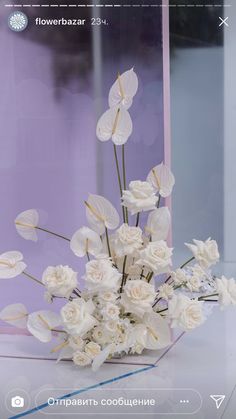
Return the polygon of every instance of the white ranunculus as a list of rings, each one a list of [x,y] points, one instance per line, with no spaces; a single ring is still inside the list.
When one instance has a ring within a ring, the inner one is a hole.
[[[72,358],[75,365],[82,367],[90,365],[92,361],[91,357],[86,353],[78,350],[73,354],[73,358]]]
[[[40,341],[45,343],[50,341],[52,337],[52,329],[53,329],[61,325],[61,321],[60,316],[56,313],[50,311],[42,310],[44,311],[39,311],[29,314],[27,322],[27,327],[31,334],[36,337]]]
[[[71,334],[75,334],[75,335],[83,337],[83,335],[93,328],[97,323],[96,319],[92,316],[94,309],[94,305],[91,300],[86,302],[81,298],[79,298],[69,302],[64,306],[62,307],[61,312],[61,318],[64,325],[66,329]]]
[[[22,212],[16,217],[15,222],[16,229],[20,236],[27,240],[31,240],[36,242],[38,240],[36,231],[36,227],[38,226],[39,219],[39,215],[36,209],[30,209]]]
[[[93,359],[101,352],[101,348],[99,344],[95,342],[91,341],[87,343],[84,348],[85,353],[86,353],[91,357],[89,358]]]
[[[167,301],[174,296],[174,291],[173,286],[166,283],[166,284],[161,285],[158,289],[159,293],[158,294],[158,298],[161,298]]]
[[[173,187],[175,183],[175,179],[173,174],[169,168],[165,165],[162,163],[153,168],[149,173],[147,177],[147,180],[159,193],[162,197],[166,197],[170,195],[172,191]]]
[[[89,228],[84,226],[75,232],[70,242],[70,247],[74,254],[79,257],[82,257],[88,254],[95,256],[100,253],[103,247],[101,239],[99,235],[95,232]]]
[[[160,274],[165,273],[170,271],[170,267],[172,263],[171,257],[172,255],[172,248],[168,247],[165,241],[162,240],[158,241],[149,243],[146,248],[140,251],[140,257],[136,264],[147,267],[156,274]]]
[[[92,338],[99,344],[103,345],[107,343],[109,341],[109,337],[107,331],[104,326],[102,326],[101,324],[97,326],[93,329],[92,336]]]
[[[142,211],[147,211],[155,209],[158,198],[155,193],[155,190],[149,182],[137,180],[129,182],[129,190],[124,190],[122,197],[122,205],[128,208],[132,215]]]
[[[55,267],[50,266],[43,272],[42,281],[45,286],[47,290],[52,296],[69,298],[73,290],[77,285],[77,273],[73,271],[70,267],[60,265]]]
[[[5,307],[0,313],[0,320],[15,326],[19,328],[26,328],[27,323],[28,313],[26,308],[23,304],[19,303],[15,304],[12,304]]]
[[[168,208],[166,207],[162,207],[154,210],[149,214],[146,227],[145,229],[147,233],[151,236],[151,240],[154,241],[162,240],[166,240],[167,238],[170,226],[170,212]]]
[[[191,299],[186,296],[182,294],[178,294],[173,297],[169,302],[168,307],[168,315],[171,322],[171,327],[173,328],[178,326],[182,328],[183,330],[188,331],[193,329],[199,326],[203,323],[205,319],[203,313],[202,306],[203,302],[199,301],[196,299]]]
[[[137,92],[138,86],[138,79],[136,74],[133,68],[131,69],[118,76],[115,82],[112,86],[109,93],[109,107],[111,108],[118,105],[123,105],[128,110],[132,104],[133,98]]]
[[[96,260],[92,260],[86,264],[86,273],[84,277],[87,286],[89,290],[97,291],[101,291],[110,290],[115,291],[118,289],[120,281],[122,276],[117,269],[112,266],[112,262],[107,259],[100,259]]]
[[[85,341],[79,336],[75,335],[71,335],[68,340],[69,344],[70,347],[75,350],[83,350],[85,345]]]
[[[207,269],[211,266],[218,262],[219,258],[219,253],[217,244],[215,240],[211,240],[211,238],[208,238],[205,242],[203,241],[193,239],[194,244],[190,244],[186,243],[186,245],[192,252],[195,258],[198,262],[202,268]]]
[[[216,289],[219,295],[219,302],[222,308],[226,307],[230,305],[236,305],[236,282],[233,278],[227,279],[226,277],[222,276],[221,278],[217,278],[216,281]]]
[[[6,279],[13,278],[21,274],[25,269],[27,265],[23,262],[23,254],[17,251],[9,251],[0,255],[0,279]]]
[[[104,320],[114,320],[119,318],[119,313],[120,311],[118,306],[112,303],[108,303],[102,308],[101,313],[102,315]]]
[[[201,286],[201,282],[198,276],[191,276],[186,283],[186,287],[192,292],[199,292],[199,290]]]
[[[144,316],[144,313],[152,310],[152,304],[156,295],[154,286],[142,280],[136,280],[129,280],[124,287],[123,292],[121,298],[121,304],[124,308],[126,312],[133,313],[140,317]]]
[[[141,228],[132,226],[127,225],[129,224],[123,223],[116,232],[116,235],[114,241],[114,250],[117,257],[122,257],[126,255],[131,255],[136,251],[142,247],[143,240],[142,239],[142,232]]]

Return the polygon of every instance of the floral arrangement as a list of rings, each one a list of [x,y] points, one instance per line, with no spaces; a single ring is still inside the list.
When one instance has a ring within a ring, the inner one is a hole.
[[[46,310],[29,313],[23,304],[13,304],[6,307],[0,312],[0,319],[20,328],[27,328],[31,334],[42,342],[49,342],[54,334],[58,342],[51,352],[58,352],[58,359],[72,359],[77,366],[91,365],[95,372],[106,359],[131,354],[140,354],[145,350],[157,350],[167,347],[171,342],[171,328],[179,327],[185,331],[190,331],[203,323],[206,317],[204,306],[206,301],[217,301],[223,307],[236,303],[236,284],[235,279],[217,278],[212,275],[210,269],[219,259],[217,243],[209,238],[205,241],[193,240],[193,244],[186,244],[192,255],[179,269],[172,270],[172,248],[168,246],[167,240],[170,223],[170,212],[166,206],[160,206],[161,201],[170,195],[175,182],[173,174],[165,164],[159,164],[151,170],[144,181],[135,180],[126,185],[125,154],[125,145],[132,132],[132,121],[128,111],[138,88],[138,79],[134,70],[130,69],[117,77],[109,92],[109,108],[97,122],[97,136],[100,141],[112,140],[121,202],[121,217],[110,201],[100,195],[90,194],[85,202],[86,215],[89,226],[84,226],[77,230],[71,239],[44,228],[39,224],[39,213],[34,209],[24,211],[15,218],[15,225],[18,232],[25,240],[37,241],[37,231],[43,231],[68,241],[72,252],[79,258],[87,257],[82,282],[78,283],[77,274],[68,266],[49,266],[43,273],[40,281],[27,271],[23,256],[19,251],[10,251],[0,255],[0,278],[7,279],[22,275],[45,288],[45,299],[49,303],[58,298],[66,300],[59,313]],[[144,225],[143,231],[139,225]]]

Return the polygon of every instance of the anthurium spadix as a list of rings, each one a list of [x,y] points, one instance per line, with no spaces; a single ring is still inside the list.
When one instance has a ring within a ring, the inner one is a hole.
[[[27,322],[28,313],[26,308],[23,304],[19,303],[17,304],[12,304],[5,307],[0,313],[0,320],[10,324],[19,328],[26,328]]]
[[[34,209],[30,209],[22,212],[16,217],[15,222],[16,229],[20,236],[27,240],[31,240],[36,242],[38,238],[37,237],[36,228],[38,225],[39,220],[39,216],[38,212]]]
[[[0,255],[0,279],[6,279],[13,278],[21,274],[25,269],[27,265],[23,262],[23,256],[21,252],[15,251],[9,251]]]
[[[131,118],[128,111],[121,105],[120,106],[109,109],[102,115],[98,121],[97,125],[96,134],[99,140],[103,142],[111,139],[115,145],[122,145],[126,143],[132,132],[133,127]]]
[[[147,177],[147,181],[152,184],[152,185],[159,193],[162,197],[167,197],[171,194],[173,187],[175,183],[175,179],[174,176],[171,171],[167,166],[162,163],[153,168],[149,173]]]
[[[119,215],[117,211],[111,203],[105,198],[99,195],[90,194],[87,201],[85,201],[86,207],[86,216],[88,221],[93,229],[100,235],[104,233],[106,228],[112,230],[118,227],[119,223]]]
[[[100,253],[101,251],[103,246],[99,235],[88,227],[84,226],[76,231],[72,237],[70,244],[70,247],[73,252],[76,256],[81,257],[85,256],[86,254],[90,254],[94,256]]]
[[[118,105],[122,104],[126,109],[129,109],[133,102],[133,98],[137,92],[138,88],[138,78],[132,67],[131,69],[121,74],[121,76],[118,72],[117,78],[115,82],[112,86],[109,93],[109,107],[111,108]]]
[[[29,314],[27,323],[27,327],[30,333],[34,336],[40,341],[45,343],[50,341],[52,337],[52,330],[56,327],[60,326],[61,321],[60,316],[56,313],[49,311],[44,310],[46,311],[39,311]]]
[[[151,236],[151,240],[153,241],[166,240],[169,232],[171,218],[169,209],[166,207],[162,207],[156,209],[149,213],[148,219],[147,220],[147,224],[145,229],[147,233]]]

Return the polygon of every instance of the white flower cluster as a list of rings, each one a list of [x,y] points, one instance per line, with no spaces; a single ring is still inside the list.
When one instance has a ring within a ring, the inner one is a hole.
[[[18,232],[24,239],[36,241],[38,230],[43,231],[69,241],[72,252],[78,257],[87,257],[84,270],[80,277],[85,285],[83,292],[75,271],[68,266],[50,266],[46,268],[40,281],[28,273],[21,252],[12,251],[0,255],[0,278],[12,278],[18,275],[24,275],[45,287],[45,300],[51,304],[55,298],[61,298],[65,303],[58,314],[47,310],[38,311],[30,314],[23,304],[13,304],[4,308],[0,314],[0,319],[19,327],[27,327],[31,334],[43,342],[49,342],[55,333],[60,343],[51,351],[60,353],[58,359],[68,358],[81,367],[89,365],[95,370],[107,359],[125,354],[141,354],[145,349],[156,350],[166,347],[171,343],[170,327],[180,327],[187,332],[202,324],[205,319],[203,308],[206,300],[217,299],[222,307],[236,304],[236,282],[232,279],[228,280],[224,277],[215,280],[209,269],[219,260],[217,243],[209,238],[205,241],[193,240],[194,244],[186,244],[193,256],[177,270],[172,271],[172,249],[168,244],[168,236],[170,225],[170,213],[168,208],[164,206],[160,207],[160,200],[170,195],[175,181],[170,169],[162,163],[154,167],[149,173],[144,181],[137,180],[129,182],[128,189],[124,178],[123,188],[116,148],[119,144],[123,147],[132,132],[132,122],[128,111],[138,88],[138,79],[133,69],[118,76],[109,93],[109,108],[97,122],[97,135],[100,141],[112,140],[114,145],[116,165],[120,189],[122,221],[118,212],[108,200],[100,195],[90,194],[85,202],[88,225],[77,230],[70,240],[61,235],[39,226],[39,216],[36,210],[32,209],[23,212],[16,217],[15,224]],[[122,172],[125,177],[125,166]],[[150,213],[145,217],[145,211]]]

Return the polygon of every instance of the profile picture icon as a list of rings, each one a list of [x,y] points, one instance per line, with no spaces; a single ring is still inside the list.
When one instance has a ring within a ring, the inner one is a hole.
[[[24,30],[25,30],[28,25],[28,19],[25,13],[19,11],[15,11],[11,13],[8,18],[8,25],[11,30],[16,32],[20,32]]]
[[[14,396],[16,397],[12,397],[11,400],[11,406],[14,408],[20,408],[24,407],[24,398],[20,396]]]

